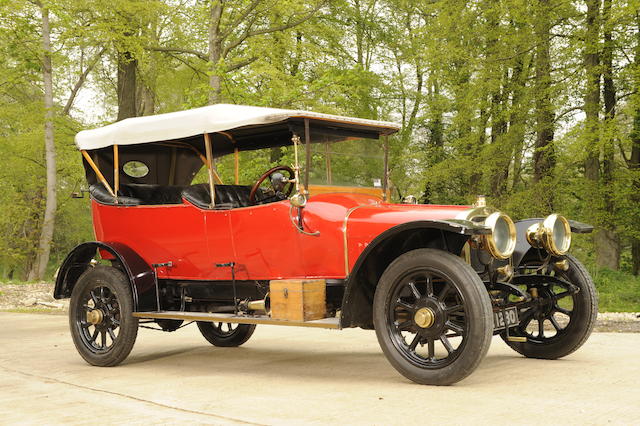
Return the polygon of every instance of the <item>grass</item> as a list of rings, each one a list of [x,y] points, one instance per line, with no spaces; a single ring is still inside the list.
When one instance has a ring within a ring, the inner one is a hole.
[[[628,273],[603,269],[592,274],[599,297],[599,312],[640,312],[640,276],[634,276]]]

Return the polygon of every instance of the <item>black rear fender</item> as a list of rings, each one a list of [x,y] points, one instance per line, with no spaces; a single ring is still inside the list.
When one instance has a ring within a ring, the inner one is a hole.
[[[57,274],[54,292],[54,297],[58,299],[69,298],[78,279],[87,269],[92,267],[91,261],[96,255],[98,249],[106,251],[113,256],[113,265],[123,271],[129,279],[131,286],[135,311],[148,311],[157,309],[155,278],[153,270],[149,264],[130,248],[123,244],[115,242],[86,242],[75,247],[64,260]]]

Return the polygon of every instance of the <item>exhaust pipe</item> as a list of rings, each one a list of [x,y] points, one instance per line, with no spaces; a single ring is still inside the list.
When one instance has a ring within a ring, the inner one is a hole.
[[[240,309],[249,312],[258,313],[263,314],[270,315],[271,312],[270,307],[270,297],[268,292],[264,299],[251,301],[247,300],[240,303]]]

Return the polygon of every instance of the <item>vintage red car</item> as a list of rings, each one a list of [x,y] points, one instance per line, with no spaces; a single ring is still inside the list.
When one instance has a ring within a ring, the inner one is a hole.
[[[129,119],[97,129],[82,131],[76,137],[89,185],[96,241],[80,244],[69,254],[59,269],[53,296],[70,299],[70,327],[74,343],[81,356],[92,365],[113,366],[122,362],[132,350],[140,323],[155,323],[158,328],[171,332],[194,320],[205,338],[215,346],[239,346],[251,338],[257,324],[287,325],[338,329],[352,327],[374,329],[385,356],[400,373],[417,383],[443,385],[457,382],[473,372],[487,352],[493,335],[498,333],[511,348],[528,357],[555,359],[570,354],[583,344],[591,333],[598,310],[593,281],[580,263],[568,253],[572,232],[591,232],[591,227],[557,215],[514,222],[507,215],[486,206],[481,196],[474,206],[398,204],[390,202],[387,137],[400,129],[396,124],[310,112],[234,105],[215,105],[186,111]],[[271,164],[253,185],[241,185],[241,162],[275,157],[280,165]],[[233,170],[234,184],[222,184],[220,169]]]

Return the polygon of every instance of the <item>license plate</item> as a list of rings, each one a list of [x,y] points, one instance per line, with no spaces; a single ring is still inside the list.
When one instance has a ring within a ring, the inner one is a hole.
[[[511,307],[504,310],[494,312],[494,331],[512,327],[519,324],[518,313],[517,308]]]

